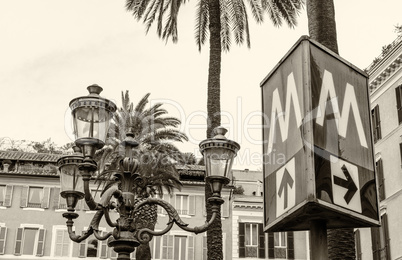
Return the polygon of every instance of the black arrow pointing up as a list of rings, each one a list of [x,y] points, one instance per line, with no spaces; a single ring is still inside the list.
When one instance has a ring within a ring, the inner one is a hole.
[[[292,189],[294,181],[292,177],[289,173],[286,168],[285,168],[283,176],[278,192],[278,196],[281,197],[281,194],[284,193],[284,209],[286,209],[288,204],[288,184]]]
[[[335,184],[342,187],[347,189],[348,190],[345,195],[344,198],[347,204],[350,202],[357,190],[357,188],[352,178],[345,165],[344,164],[341,168],[346,178],[346,180],[341,178],[337,176],[334,176],[334,184]]]

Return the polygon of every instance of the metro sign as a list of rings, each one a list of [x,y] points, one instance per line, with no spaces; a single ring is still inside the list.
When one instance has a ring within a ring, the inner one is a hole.
[[[299,230],[308,229],[311,218],[326,219],[328,228],[375,226],[379,223],[374,167],[367,80],[366,74],[319,44],[306,37],[302,37],[261,84],[263,100],[264,124],[263,134],[264,142],[264,212],[266,230],[273,231]],[[283,158],[279,162],[274,158]]]

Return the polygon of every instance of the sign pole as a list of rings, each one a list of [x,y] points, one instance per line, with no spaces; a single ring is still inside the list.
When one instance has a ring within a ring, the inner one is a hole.
[[[328,260],[328,253],[327,236],[327,232],[326,221],[324,220],[312,220],[310,223],[310,242],[311,256],[311,260]]]

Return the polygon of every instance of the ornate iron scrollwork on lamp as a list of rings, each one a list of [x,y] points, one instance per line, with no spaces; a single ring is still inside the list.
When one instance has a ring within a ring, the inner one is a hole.
[[[190,227],[182,221],[175,208],[165,201],[157,198],[150,197],[134,205],[137,187],[144,187],[148,185],[147,180],[138,173],[139,163],[133,156],[133,151],[138,145],[132,133],[128,133],[124,141],[120,144],[124,154],[124,158],[120,160],[118,169],[116,169],[113,176],[118,185],[114,185],[105,190],[100,202],[95,202],[90,191],[90,180],[97,170],[97,166],[94,157],[95,151],[104,146],[112,113],[116,111],[116,105],[112,102],[99,96],[102,88],[96,85],[88,86],[90,95],[74,99],[69,103],[72,111],[76,139],[75,143],[81,150],[83,154],[76,153],[62,158],[58,161],[61,185],[61,196],[67,200],[67,212],[63,213],[63,217],[67,218],[67,225],[70,239],[76,242],[83,241],[92,234],[99,240],[108,240],[108,245],[118,253],[118,260],[130,260],[130,255],[140,243],[148,243],[153,236],[159,236],[168,232],[175,224],[184,230],[195,233],[205,232],[216,218],[220,206],[224,201],[221,197],[221,192],[224,185],[229,183],[233,159],[240,148],[239,144],[224,137],[227,130],[221,127],[214,129],[215,136],[200,143],[200,149],[204,157],[206,168],[206,182],[210,183],[214,195],[208,201],[212,206],[212,216],[209,222],[197,227]],[[165,229],[160,232],[145,228],[137,230],[133,217],[138,213],[140,208],[147,204],[158,205],[164,208],[169,216],[169,220]],[[84,235],[76,235],[73,229],[74,220],[80,216],[74,211],[78,201],[83,198],[90,209],[97,211]],[[102,236],[99,227],[99,222],[104,217],[109,226],[114,228],[113,231]],[[119,216],[115,223],[109,216],[109,211],[116,208]],[[116,202],[111,200],[116,197]]]

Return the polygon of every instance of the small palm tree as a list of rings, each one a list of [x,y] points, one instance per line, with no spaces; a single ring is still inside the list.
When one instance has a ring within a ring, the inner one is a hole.
[[[179,175],[175,166],[177,158],[181,158],[179,149],[171,141],[187,141],[188,139],[185,134],[175,128],[181,123],[177,118],[164,116],[168,113],[163,107],[161,103],[156,104],[147,109],[145,108],[150,94],[145,95],[139,102],[135,108],[130,101],[129,92],[122,94],[122,106],[114,115],[110,128],[106,145],[96,153],[100,173],[98,177],[99,185],[103,185],[103,193],[112,186],[118,184],[112,175],[118,170],[120,161],[125,157],[124,150],[120,145],[127,135],[132,136],[139,144],[133,151],[133,156],[139,163],[137,172],[149,184],[144,187],[139,187],[135,190],[136,194],[136,198],[134,205],[149,197],[158,194],[163,194],[163,190],[167,190],[168,194],[172,194],[174,189],[180,189],[182,185],[179,179]],[[157,220],[157,205],[144,205],[134,216],[134,222],[137,229],[146,227],[153,230]],[[149,244],[141,244],[136,251],[136,259],[151,259],[151,255]]]

